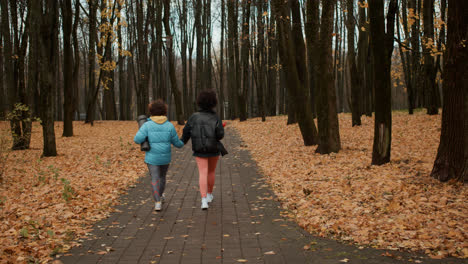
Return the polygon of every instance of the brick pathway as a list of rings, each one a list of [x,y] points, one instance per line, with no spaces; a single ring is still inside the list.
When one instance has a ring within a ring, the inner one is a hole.
[[[167,264],[180,263],[184,264],[211,263],[310,263],[324,264],[333,263],[416,263],[455,263],[464,263],[460,260],[431,260],[404,253],[389,252],[393,257],[381,255],[387,252],[341,244],[334,241],[311,236],[294,223],[280,216],[279,204],[271,191],[258,174],[254,163],[245,149],[239,148],[240,138],[228,128],[228,132],[224,142],[230,154],[220,159],[217,169],[214,199],[209,209],[204,211],[200,209],[200,198],[198,190],[198,175],[190,144],[181,149],[174,149],[172,163],[169,170],[165,201],[162,212],[155,212],[150,190],[149,177],[144,177],[122,199],[122,204],[116,207],[120,212],[114,213],[107,219],[95,224],[92,238],[83,242],[81,247],[72,249],[68,255],[60,258],[63,263],[158,263]],[[310,250],[304,250],[304,245],[310,245]]]

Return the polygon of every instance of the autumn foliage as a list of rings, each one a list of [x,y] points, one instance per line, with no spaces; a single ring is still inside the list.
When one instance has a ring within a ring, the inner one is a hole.
[[[387,249],[422,251],[435,258],[442,258],[450,255],[464,258],[468,257],[467,229],[468,189],[462,184],[454,182],[448,184],[432,179],[430,174],[436,154],[440,133],[440,116],[429,116],[419,113],[412,116],[402,113],[394,113],[393,118],[391,163],[379,166],[371,166],[371,158],[373,134],[373,118],[362,117],[362,127],[351,127],[351,114],[340,114],[340,132],[343,148],[338,154],[320,155],[315,153],[315,147],[304,147],[298,125],[286,125],[286,117],[271,117],[265,122],[255,119],[240,123],[235,121],[231,125],[239,131],[246,145],[242,145],[250,150],[261,171],[269,181],[285,210],[304,228],[310,232],[321,236],[332,237],[343,241]]]

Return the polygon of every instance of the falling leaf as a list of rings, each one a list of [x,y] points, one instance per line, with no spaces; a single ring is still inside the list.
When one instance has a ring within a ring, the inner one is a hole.
[[[349,261],[349,259],[345,258],[339,261],[340,262],[344,262],[345,263]]]
[[[245,259],[238,259],[237,262],[244,263],[249,262]]]
[[[169,240],[175,238],[173,237],[164,237],[165,240]]]
[[[273,255],[277,254],[273,251],[267,251],[269,252],[265,252],[264,255]]]

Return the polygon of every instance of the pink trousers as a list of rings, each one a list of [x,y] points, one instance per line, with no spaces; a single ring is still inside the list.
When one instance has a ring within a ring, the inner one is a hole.
[[[199,186],[202,199],[203,198],[207,196],[207,193],[212,193],[215,181],[215,172],[219,156],[214,156],[216,157],[206,157],[208,158],[200,157],[195,157],[196,159],[197,164],[199,173]]]

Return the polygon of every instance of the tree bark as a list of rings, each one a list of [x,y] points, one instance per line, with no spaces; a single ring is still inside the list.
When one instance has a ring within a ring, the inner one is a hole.
[[[164,3],[164,18],[163,18],[166,36],[166,45],[169,61],[169,72],[171,83],[171,90],[174,97],[176,110],[176,115],[177,121],[179,125],[184,125],[184,119],[182,101],[181,94],[178,88],[177,84],[174,59],[173,51],[172,47],[174,38],[171,32],[169,23],[170,9],[170,0],[165,0]]]
[[[268,38],[268,43],[267,47],[268,53],[268,65],[267,69],[268,79],[268,96],[266,96],[266,103],[268,107],[267,115],[275,116],[277,112],[277,108],[279,108],[279,104],[277,104],[278,95],[277,91],[278,87],[278,75],[279,71],[278,62],[278,52],[276,34],[277,30],[275,20],[274,8],[270,8],[270,13],[268,31],[267,30]]]
[[[196,29],[196,72],[195,91],[196,97],[204,88],[204,72],[203,68],[204,68],[203,60],[204,56],[203,51],[203,38],[202,7],[202,0],[197,0],[193,2],[195,6],[195,22],[194,26]]]
[[[236,5],[234,1],[229,0],[227,1],[228,23],[228,42],[227,46],[228,58],[228,67],[229,65],[228,76],[229,104],[229,118],[233,119],[237,117],[236,109],[238,82],[238,61],[236,55],[236,49],[238,49],[237,40],[237,18],[235,9]]]
[[[250,25],[250,1],[243,1],[243,15],[242,24],[241,47],[241,60],[240,62],[242,66],[242,86],[237,89],[238,96],[237,99],[237,107],[239,111],[239,116],[241,122],[247,120],[247,103],[246,105],[247,94],[249,87],[249,60],[250,38],[250,31],[249,33]]]
[[[319,35],[320,20],[319,1],[313,0],[307,0],[306,7],[307,11],[305,27],[305,31],[307,52],[307,61],[309,84],[309,90],[310,98],[312,106],[312,111],[314,112],[314,116],[316,116],[316,90],[318,84],[317,80],[319,67],[318,66],[318,54],[319,48],[318,48],[320,33]]]
[[[4,74],[5,74],[3,70],[4,68],[4,63],[3,54],[4,50],[3,49],[3,45],[1,45],[0,48],[0,106],[0,120],[5,120],[7,109],[7,95],[5,90],[4,81]],[[3,43],[2,30],[2,22],[0,19],[0,43]]]
[[[386,24],[384,16],[384,4],[383,0],[369,0],[369,7],[371,46],[373,54],[373,61],[372,65],[374,69],[374,77],[373,85],[375,93],[375,109],[374,138],[372,160],[372,165],[381,165],[390,162],[392,117],[391,112],[391,58],[393,50],[394,28],[394,23],[397,6],[396,0],[391,0],[389,5]],[[385,23],[388,29],[385,32]]]
[[[434,115],[438,114],[438,103],[436,83],[435,79],[436,79],[437,70],[435,66],[435,56],[433,53],[432,48],[436,46],[436,41],[434,38],[434,25],[433,21],[434,5],[434,0],[425,0],[423,7],[423,21],[424,37],[423,41],[424,61],[424,84],[426,99],[426,107],[428,115]]]
[[[361,81],[360,97],[362,98],[360,106],[360,114],[366,113],[368,108],[368,95],[369,87],[368,85],[370,77],[370,72],[367,71],[367,65],[369,53],[369,27],[367,23],[366,9],[364,6],[364,0],[358,0],[358,11],[359,21],[358,26],[359,30],[358,43],[357,68],[359,77]]]
[[[149,21],[147,13],[146,20],[143,10],[144,5],[143,1],[136,3],[136,24],[137,42],[138,64],[138,74],[136,91],[137,93],[137,115],[147,114],[147,106],[149,102],[149,73],[151,64],[149,63],[148,48],[148,39],[147,30]]]
[[[72,35],[74,51],[73,77],[72,87],[72,91],[73,97],[71,102],[73,106],[72,108],[74,112],[78,113],[78,119],[79,117],[79,110],[80,94],[79,90],[80,80],[80,50],[78,38],[78,26],[80,22],[80,2],[75,0],[75,13],[72,31]]]
[[[71,41],[72,29],[72,18],[73,20],[72,11],[72,0],[65,0],[61,2],[62,21],[63,43],[64,54],[63,71],[63,79],[64,83],[63,87],[64,99],[63,110],[64,108],[64,114],[63,131],[62,136],[67,137],[73,136],[73,114],[74,110],[73,99],[73,78],[74,62],[72,45]]]
[[[351,95],[351,102],[352,122],[352,126],[360,126],[361,124],[360,97],[361,99],[360,90],[360,79],[358,75],[357,67],[355,57],[356,57],[355,52],[354,39],[355,31],[354,4],[354,0],[347,0],[347,12],[348,46],[348,62],[350,73]]]
[[[448,0],[447,33],[447,49],[444,57],[443,86],[443,97],[442,124],[440,142],[437,154],[431,176],[441,181],[446,181],[453,179],[464,182],[468,182],[468,49],[466,43],[468,36],[468,16],[465,14],[468,9],[468,1]]]
[[[88,72],[89,70],[88,79],[88,86],[86,100],[87,104],[86,117],[85,123],[89,123],[92,125],[94,121],[95,108],[95,104],[93,96],[96,83],[95,74],[96,52],[96,41],[97,31],[96,22],[97,4],[97,0],[88,0],[89,10],[89,43],[88,50],[89,48],[88,61]]]
[[[121,26],[117,27],[118,49],[118,63],[119,85],[119,120],[129,120],[128,107],[130,102],[130,98],[127,98],[127,89],[129,89],[125,80],[125,66],[126,60],[122,53],[124,49],[123,46],[123,42]],[[122,17],[118,16],[117,21],[118,24],[121,24],[121,18]],[[122,10],[122,7],[119,1],[118,6],[119,10]]]
[[[223,119],[225,116],[225,109],[224,104],[225,106],[224,85],[224,49],[225,27],[225,16],[226,18],[225,5],[224,0],[221,0],[221,26],[220,47],[220,56],[219,77],[220,82],[219,93],[219,97],[220,117]]]
[[[264,0],[257,0],[257,46],[256,51],[257,77],[257,98],[258,102],[259,114],[261,116],[263,123],[266,119],[264,94],[265,86],[264,78],[265,74],[264,66],[266,63],[264,53],[264,27],[263,17],[264,17],[263,13],[265,2]]]
[[[408,0],[408,9],[413,10],[413,14],[419,17],[411,17],[415,20],[411,27],[411,35],[410,39],[411,47],[411,63],[412,77],[411,81],[412,83],[410,88],[411,89],[407,91],[412,95],[408,95],[413,99],[410,102],[410,110],[421,106],[421,80],[421,68],[420,45],[420,41],[419,37],[420,31],[420,25],[419,15],[420,5],[418,6],[417,2],[420,0]],[[412,114],[412,112],[409,113]]]
[[[319,138],[319,143],[316,152],[322,154],[328,154],[332,152],[337,152],[341,149],[341,145],[339,133],[339,127],[336,102],[336,97],[333,74],[332,61],[331,63],[332,53],[333,13],[336,1],[332,0],[323,3],[322,13],[320,27],[320,39],[319,48],[320,52],[319,57],[319,72],[317,96],[318,102],[317,106]]]
[[[41,20],[40,29],[40,51],[41,55],[40,64],[41,75],[40,73],[41,118],[43,129],[43,137],[44,141],[43,152],[43,156],[57,156],[54,126],[54,118],[55,102],[54,97],[56,93],[56,59],[59,54],[56,54],[58,43],[58,2],[54,0],[45,0],[45,13],[41,12],[41,10],[36,11]]]
[[[305,56],[297,56],[298,51],[305,51],[304,43],[303,40],[298,43],[294,42],[302,38],[302,31],[300,36],[293,36],[289,19],[290,7],[281,0],[276,0],[271,2],[275,9],[276,21],[279,28],[279,52],[282,66],[288,82],[288,93],[291,93],[295,99],[297,110],[296,112],[300,128],[304,143],[307,146],[318,144],[317,131],[313,118],[310,101],[307,95],[307,83],[304,83],[300,76],[307,78],[307,72],[300,72],[300,68],[298,68],[297,61],[298,58],[302,58],[302,64],[305,65]],[[294,21],[301,19],[297,17],[297,10],[293,11]],[[297,3],[295,6],[298,7]]]

